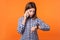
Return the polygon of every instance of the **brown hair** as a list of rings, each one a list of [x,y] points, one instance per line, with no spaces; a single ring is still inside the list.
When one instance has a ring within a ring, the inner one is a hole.
[[[33,17],[33,19],[37,18],[36,11],[37,10],[36,6],[34,2],[30,2],[26,4],[25,11],[24,12],[29,9],[32,8],[36,9],[35,10]]]

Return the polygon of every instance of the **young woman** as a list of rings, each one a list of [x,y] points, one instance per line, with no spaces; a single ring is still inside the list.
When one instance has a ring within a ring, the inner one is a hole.
[[[34,2],[30,2],[26,5],[24,13],[24,17],[23,15],[20,19],[19,17],[18,23],[18,27],[17,28],[18,34],[19,32],[22,36],[20,40],[38,40],[37,29],[43,30],[46,31],[50,30],[50,27],[40,19],[36,16],[36,9],[37,11],[36,6]]]

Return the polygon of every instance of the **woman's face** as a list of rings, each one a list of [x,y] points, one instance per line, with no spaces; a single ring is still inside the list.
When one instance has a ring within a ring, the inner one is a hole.
[[[29,16],[32,17],[33,16],[35,12],[35,8],[31,8],[27,10],[29,10]]]

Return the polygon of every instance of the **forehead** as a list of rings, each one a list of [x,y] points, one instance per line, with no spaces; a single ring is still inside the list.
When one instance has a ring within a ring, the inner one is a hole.
[[[31,8],[28,10],[34,10],[35,12],[35,8]]]

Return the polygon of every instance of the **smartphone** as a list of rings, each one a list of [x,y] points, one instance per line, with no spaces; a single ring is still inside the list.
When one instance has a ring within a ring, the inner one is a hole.
[[[26,15],[27,19],[30,15],[28,14]]]

